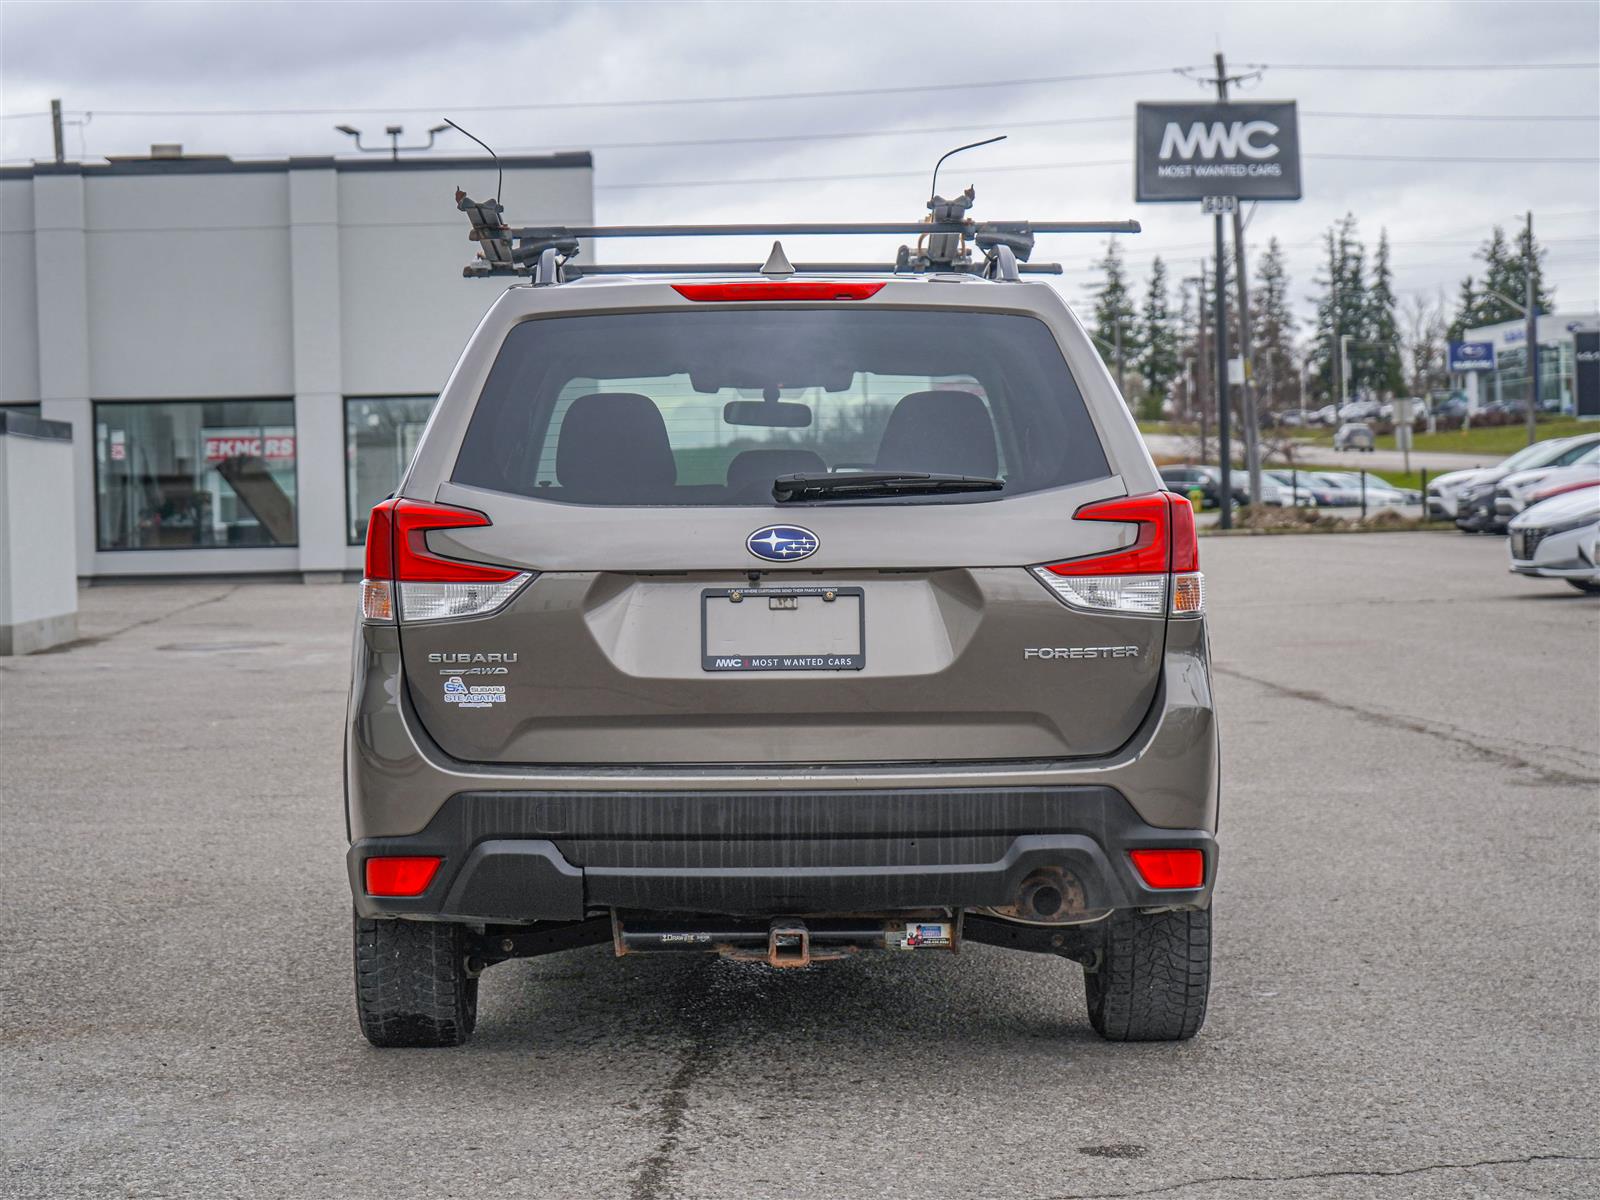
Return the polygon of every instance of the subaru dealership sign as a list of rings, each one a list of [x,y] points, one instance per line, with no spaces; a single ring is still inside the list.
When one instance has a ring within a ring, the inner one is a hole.
[[[1495,344],[1489,341],[1449,341],[1448,346],[1448,371],[1459,372],[1490,371],[1496,368]]]
[[[1298,200],[1302,196],[1296,102],[1138,103],[1136,113],[1136,201],[1192,201],[1211,196],[1230,196],[1246,200]]]

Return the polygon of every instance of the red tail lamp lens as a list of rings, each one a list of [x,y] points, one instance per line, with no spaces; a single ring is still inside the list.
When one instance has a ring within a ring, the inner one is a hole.
[[[1046,569],[1055,574],[1065,576],[1088,575],[1119,575],[1165,573],[1169,570],[1170,530],[1174,520],[1168,492],[1122,497],[1086,505],[1074,513],[1074,519],[1104,521],[1137,524],[1138,531],[1133,545],[1101,555],[1048,565]]]
[[[865,299],[874,296],[884,286],[883,282],[773,281],[729,283],[672,285],[674,290],[686,299],[699,302],[824,301]]]
[[[1133,864],[1146,885],[1153,889],[1192,889],[1203,886],[1205,866],[1203,852],[1198,849],[1137,849],[1129,852]]]
[[[366,891],[369,895],[385,897],[414,897],[422,895],[431,883],[442,861],[441,857],[429,856],[369,858],[365,864]]]
[[[440,529],[489,527],[492,523],[484,513],[469,509],[404,499],[389,499],[376,506],[370,515],[366,549],[365,577],[370,580],[393,580],[405,582],[506,582],[518,576],[518,570],[470,563],[434,554],[427,548],[426,533]]]

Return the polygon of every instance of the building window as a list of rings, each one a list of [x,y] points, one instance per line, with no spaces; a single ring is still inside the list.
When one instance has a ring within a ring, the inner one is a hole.
[[[291,399],[95,403],[98,549],[115,550],[285,546],[296,545],[296,433]]]
[[[412,458],[435,403],[436,396],[349,398],[345,400],[347,496],[347,537],[351,545],[364,543],[371,508],[394,492]]]

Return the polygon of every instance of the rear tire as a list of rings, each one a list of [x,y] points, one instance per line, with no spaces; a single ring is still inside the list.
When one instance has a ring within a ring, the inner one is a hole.
[[[1090,1022],[1103,1039],[1117,1041],[1178,1041],[1193,1037],[1203,1025],[1206,1012],[1211,962],[1211,915],[1209,910],[1164,912],[1151,914],[1119,909],[1104,922],[1098,965],[1085,973]]]
[[[462,1045],[470,1038],[476,1022],[478,979],[467,974],[465,929],[447,922],[354,918],[354,949],[356,1004],[362,1034],[376,1047],[438,1047]]]
[[[1600,594],[1600,582],[1576,579],[1568,579],[1567,581],[1571,586],[1582,592],[1590,594]]]

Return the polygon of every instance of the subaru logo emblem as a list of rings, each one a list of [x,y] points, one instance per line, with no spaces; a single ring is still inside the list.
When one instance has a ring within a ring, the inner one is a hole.
[[[783,525],[772,525],[758,529],[747,538],[746,545],[748,550],[757,557],[774,562],[796,561],[808,557],[819,549],[819,540],[813,532],[802,527]]]

